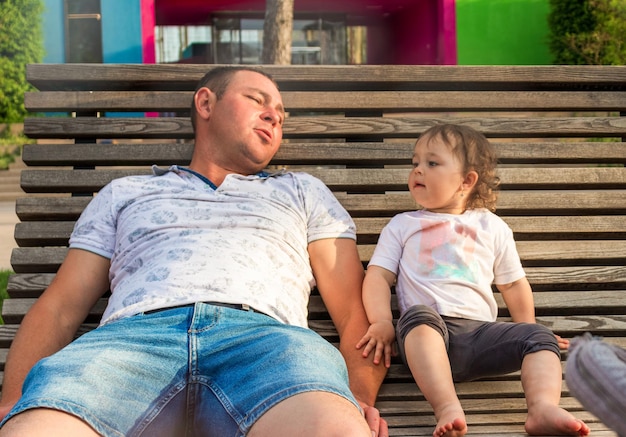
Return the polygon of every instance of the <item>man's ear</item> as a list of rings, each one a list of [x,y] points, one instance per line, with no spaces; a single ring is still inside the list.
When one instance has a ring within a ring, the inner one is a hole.
[[[198,117],[205,120],[209,119],[213,104],[215,100],[215,95],[209,88],[203,87],[198,90],[194,96],[194,102],[196,110]]]
[[[463,189],[468,192],[472,190],[476,184],[478,180],[478,175],[476,171],[472,170],[466,174],[466,175],[463,181]]]

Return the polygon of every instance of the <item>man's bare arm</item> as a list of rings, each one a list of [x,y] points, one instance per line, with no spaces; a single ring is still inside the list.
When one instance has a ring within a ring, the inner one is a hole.
[[[70,249],[67,256],[51,284],[28,312],[23,320],[12,344],[6,362],[0,406],[0,416],[4,417],[21,396],[22,385],[27,374],[37,361],[56,352],[71,342],[81,324],[97,301],[109,288],[108,273],[110,264],[108,259],[84,250]]]
[[[355,346],[368,329],[369,323],[363,306],[361,289],[364,275],[363,267],[359,258],[355,241],[350,239],[322,239],[309,244],[309,253],[318,288],[340,337],[340,350],[348,366],[351,388],[358,400],[370,405],[374,405],[379,388],[386,373],[384,366],[376,366],[371,358],[363,358],[362,354]]]

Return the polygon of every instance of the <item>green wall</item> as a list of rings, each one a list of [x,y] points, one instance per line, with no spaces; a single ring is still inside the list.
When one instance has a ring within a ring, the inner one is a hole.
[[[552,63],[552,56],[549,51],[548,43],[549,29],[547,19],[550,7],[549,0],[456,0],[457,57],[459,65],[544,65]]]

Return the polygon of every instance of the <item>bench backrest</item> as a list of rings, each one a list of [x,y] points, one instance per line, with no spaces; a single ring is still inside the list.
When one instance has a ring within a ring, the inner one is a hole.
[[[416,208],[406,186],[413,144],[420,133],[436,123],[451,122],[472,126],[490,138],[499,150],[502,186],[497,212],[513,229],[527,274],[535,292],[538,321],[567,338],[590,331],[624,347],[626,339],[626,67],[571,66],[495,67],[429,66],[269,66],[265,69],[278,81],[289,116],[284,126],[284,143],[271,166],[303,169],[319,177],[329,186],[357,222],[360,256],[366,265],[382,228],[395,213]],[[18,246],[10,260],[17,274],[11,277],[2,314],[7,325],[0,329],[4,354],[25,312],[50,282],[65,255],[67,242],[75,220],[96,191],[114,178],[129,174],[148,173],[150,165],[188,164],[194,141],[188,115],[194,85],[211,65],[64,65],[29,65],[26,78],[40,91],[26,94],[26,106],[31,112],[49,115],[26,119],[24,132],[38,142],[24,147],[21,185],[27,195],[17,200],[16,211],[20,220],[14,233]],[[523,432],[525,406],[518,372],[501,378],[457,385],[473,432],[481,434]],[[405,366],[396,359],[380,392],[379,406],[393,428],[392,435],[429,435],[436,421]],[[310,306],[310,325],[334,343],[338,339],[319,296],[313,295]],[[564,384],[563,405],[587,420],[596,431],[606,430],[570,396]],[[94,308],[83,329],[92,329],[104,309],[104,300]],[[502,319],[508,315],[498,294]]]

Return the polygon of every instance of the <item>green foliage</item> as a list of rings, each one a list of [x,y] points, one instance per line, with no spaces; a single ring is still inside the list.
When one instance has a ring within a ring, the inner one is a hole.
[[[548,18],[548,22],[551,32],[549,45],[554,57],[554,64],[565,65],[578,65],[587,63],[582,55],[576,50],[571,47],[572,38],[592,32],[597,27],[596,18],[592,11],[588,0],[550,0],[551,9]]]
[[[602,47],[602,58],[600,63],[606,65],[626,65],[626,0],[589,0],[598,18],[599,25],[596,31],[596,40]]]
[[[2,308],[2,304],[4,300],[9,298],[7,291],[7,287],[8,281],[9,276],[14,273],[12,270],[8,270],[2,269],[4,270],[0,270],[0,309]],[[2,319],[0,316],[0,324],[4,324]]]
[[[9,165],[15,161],[15,158],[21,154],[22,146],[31,140],[22,134],[15,135],[12,133],[10,128],[6,128],[2,131],[0,128],[0,170],[4,170],[8,169]]]
[[[0,76],[2,80],[0,84],[0,122],[22,122],[26,113],[23,101],[24,92],[31,90],[33,88],[26,82],[25,71],[26,64],[41,62],[43,55],[43,46],[41,28],[41,14],[43,10],[42,0],[0,0]]]
[[[550,41],[550,48],[553,55],[555,64],[579,65],[583,64],[594,65],[626,65],[626,0],[550,0],[551,10],[548,19],[551,32]]]

